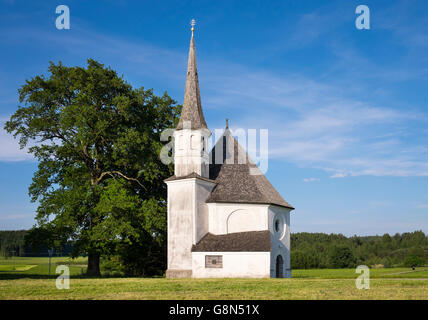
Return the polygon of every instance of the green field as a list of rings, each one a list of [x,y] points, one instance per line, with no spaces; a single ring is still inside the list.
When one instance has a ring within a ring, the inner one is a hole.
[[[15,257],[7,259],[1,258],[0,261],[0,281],[4,279],[13,279],[24,276],[31,277],[44,277],[49,275],[49,257]],[[87,258],[80,257],[75,259],[73,259],[66,257],[51,257],[51,275],[55,275],[55,270],[57,265],[68,265],[70,269],[70,275],[75,276],[80,275],[86,271]]]
[[[48,275],[49,269],[48,258],[30,258],[0,259],[0,299],[428,299],[428,268],[419,268],[414,271],[408,268],[370,269],[371,278],[369,290],[358,290],[355,285],[356,274],[354,269],[337,269],[293,270],[293,279],[182,279],[148,278],[105,277],[97,278],[87,278],[81,275],[85,270],[86,258],[71,259],[70,258],[52,258],[51,276]],[[69,290],[58,290],[55,285],[55,265],[64,264],[69,265],[71,275]]]
[[[424,279],[428,281],[428,267],[421,267],[414,270],[407,268],[384,268],[370,269],[370,279],[389,278]],[[354,279],[358,276],[355,272],[355,269],[308,269],[306,270],[303,269],[299,270],[293,270],[292,273],[293,278],[301,278],[324,279]]]

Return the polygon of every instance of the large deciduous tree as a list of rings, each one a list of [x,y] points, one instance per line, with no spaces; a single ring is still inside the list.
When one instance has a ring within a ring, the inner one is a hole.
[[[21,148],[27,147],[39,163],[29,190],[31,200],[39,203],[36,218],[37,224],[33,230],[35,236],[45,229],[52,239],[64,241],[74,240],[74,255],[88,254],[88,275],[99,275],[100,255],[111,253],[118,248],[127,250],[137,243],[141,256],[147,255],[147,261],[153,247],[161,248],[165,238],[166,220],[165,200],[166,190],[163,180],[172,174],[172,167],[164,165],[158,157],[163,145],[159,137],[163,130],[175,126],[180,108],[166,93],[161,97],[154,95],[152,90],[134,89],[112,70],[95,61],[90,59],[86,68],[80,67],[67,67],[61,64],[50,63],[48,76],[37,76],[27,81],[18,91],[21,105],[6,124],[5,129],[19,139]]]

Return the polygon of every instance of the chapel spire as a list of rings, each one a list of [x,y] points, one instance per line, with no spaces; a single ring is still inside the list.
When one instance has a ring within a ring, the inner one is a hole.
[[[193,34],[194,30],[195,20],[192,18],[191,27],[192,34],[191,36],[189,53],[188,58],[187,76],[183,106],[180,119],[176,129],[180,130],[184,128],[195,129],[206,129],[207,125],[202,110],[199,85],[197,68],[195,43]]]

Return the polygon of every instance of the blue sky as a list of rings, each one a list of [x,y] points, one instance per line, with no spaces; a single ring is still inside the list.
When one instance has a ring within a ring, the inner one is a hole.
[[[0,121],[1,127],[18,106],[17,90],[28,78],[46,72],[49,61],[84,66],[87,58],[94,58],[118,71],[132,86],[153,88],[158,95],[165,91],[182,104],[190,32],[189,23],[193,17],[197,20],[195,35],[203,109],[210,129],[224,128],[224,119],[228,116],[232,128],[269,129],[269,168],[266,175],[286,200],[296,207],[291,220],[292,232],[329,232],[366,235],[422,230],[428,234],[428,36],[427,1],[342,1],[311,1],[307,0],[283,1],[36,1],[0,0]],[[8,135],[0,129],[0,229],[19,229],[32,227],[36,204],[31,204],[27,192],[37,163]],[[71,30],[55,29],[55,7],[61,4],[69,5],[71,15]],[[355,26],[355,8],[363,3],[371,9],[371,30],[358,30]]]

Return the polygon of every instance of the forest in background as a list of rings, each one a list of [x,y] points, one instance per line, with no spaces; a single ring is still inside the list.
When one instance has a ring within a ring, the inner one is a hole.
[[[359,265],[366,265],[372,267],[393,267],[397,266],[414,267],[428,264],[428,238],[421,230],[412,232],[392,235],[386,234],[379,236],[357,236],[347,237],[341,234],[309,233],[291,233],[291,269],[341,268],[350,268]],[[25,230],[18,231],[0,231],[0,252],[3,257],[9,257],[13,254],[17,256],[47,256],[47,247],[34,248],[28,244],[25,237],[29,232]],[[55,248],[55,254],[65,255],[71,251],[69,245],[65,248]]]
[[[357,236],[347,237],[341,234],[309,233],[299,233],[291,234],[291,269],[334,268],[344,268],[355,267],[358,265],[366,265],[372,267],[393,267],[397,266],[413,267],[427,265],[428,257],[428,237],[421,231],[415,231],[401,234],[397,233],[392,236],[388,234],[372,236]]]
[[[17,230],[15,231],[0,231],[0,257],[7,258],[14,256],[29,257],[42,257],[49,256],[48,249],[53,249],[52,256],[69,256],[72,250],[72,243],[67,243],[64,245],[58,244],[55,248],[50,248],[45,245],[41,245],[35,246],[31,244],[28,238],[29,230]]]

